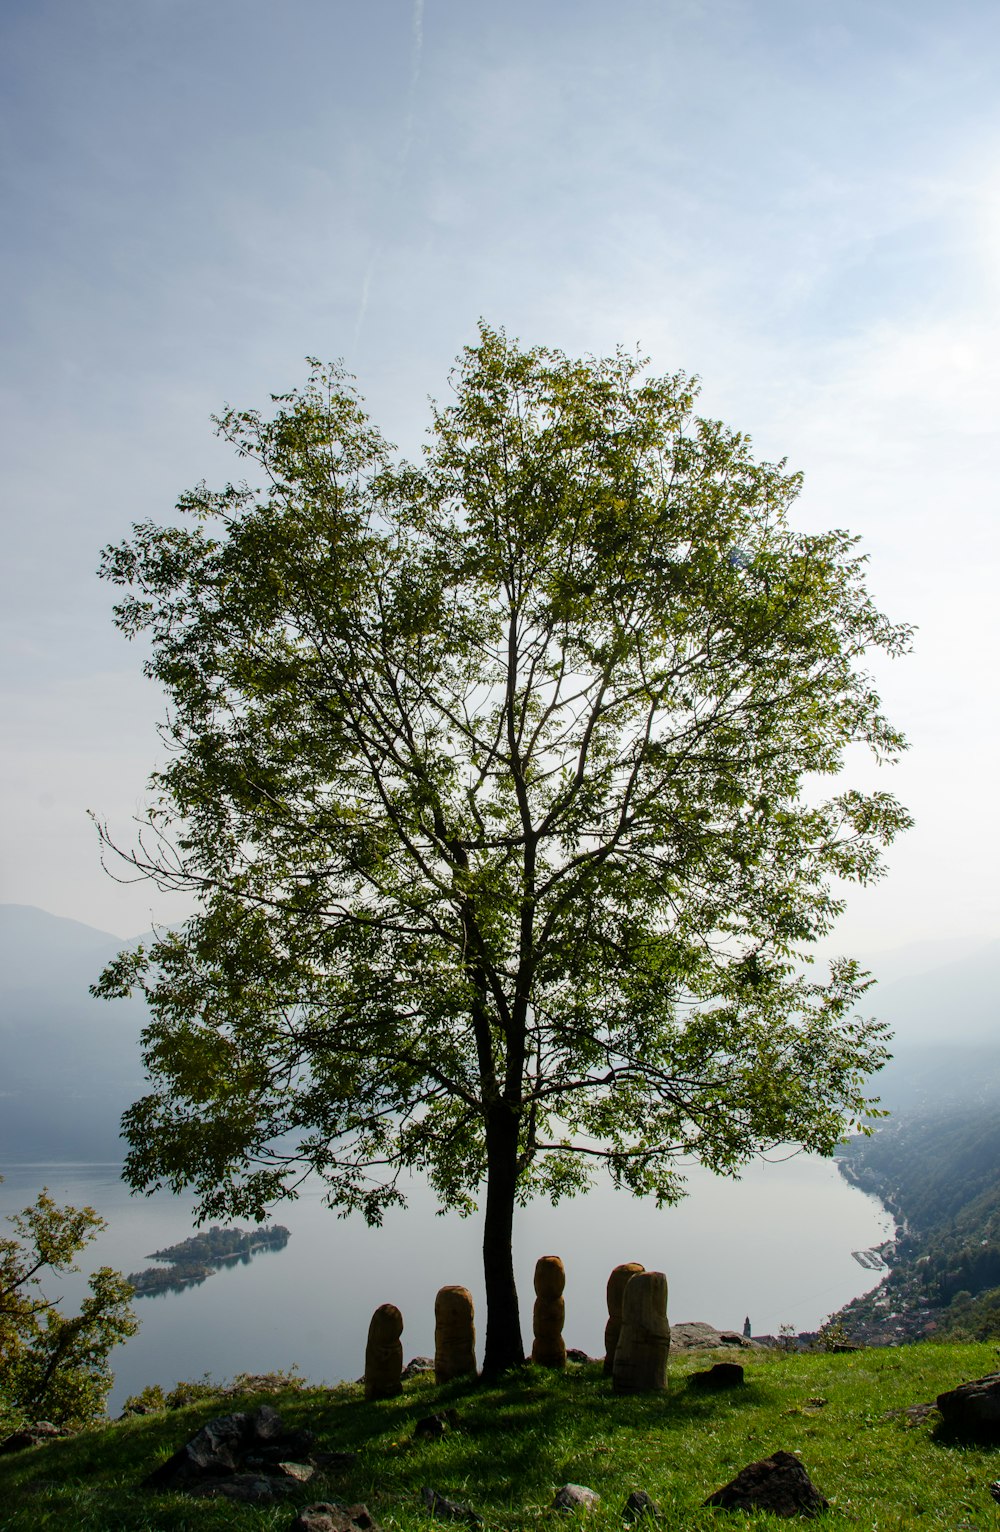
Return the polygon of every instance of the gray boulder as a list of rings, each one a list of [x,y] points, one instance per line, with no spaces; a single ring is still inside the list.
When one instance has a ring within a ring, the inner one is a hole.
[[[236,1474],[240,1468],[244,1447],[252,1435],[249,1414],[237,1412],[228,1416],[214,1418],[207,1423],[164,1463],[148,1475],[143,1482],[145,1488],[183,1488],[211,1477],[217,1478]]]
[[[184,1490],[209,1496],[217,1494],[240,1500],[279,1498],[288,1491],[288,1481],[303,1482],[312,1475],[313,1467],[300,1461],[311,1453],[314,1437],[309,1430],[286,1431],[279,1413],[265,1404],[252,1413],[239,1412],[209,1420],[181,1448],[142,1481],[144,1488]],[[223,1482],[236,1480],[230,1489],[222,1489]]]
[[[936,1403],[946,1425],[957,1431],[1000,1441],[1000,1371],[962,1384],[954,1389],[938,1395]]]
[[[254,1440],[261,1444],[273,1441],[284,1434],[284,1427],[282,1419],[277,1410],[266,1404],[259,1407],[250,1418],[251,1432]]]
[[[702,1505],[733,1511],[765,1511],[780,1517],[814,1517],[830,1504],[812,1483],[805,1469],[797,1457],[785,1451],[777,1451],[768,1458],[751,1463],[741,1470],[734,1479],[707,1498]]]
[[[662,1516],[662,1510],[659,1504],[651,1498],[646,1491],[632,1491],[625,1503],[622,1512],[622,1519],[625,1523],[632,1524],[647,1519],[654,1521],[660,1520]]]
[[[294,1490],[294,1484],[289,1480],[267,1475],[248,1473],[238,1473],[227,1478],[208,1479],[201,1483],[187,1486],[187,1492],[194,1497],[204,1499],[224,1499],[247,1504],[269,1504],[288,1497]]]
[[[563,1511],[588,1511],[596,1508],[600,1502],[600,1496],[588,1487],[567,1482],[557,1491],[552,1502],[553,1508]]]
[[[721,1330],[704,1322],[683,1322],[671,1326],[671,1349],[674,1354],[693,1351],[723,1348],[744,1349],[764,1349],[756,1342],[730,1330]]]

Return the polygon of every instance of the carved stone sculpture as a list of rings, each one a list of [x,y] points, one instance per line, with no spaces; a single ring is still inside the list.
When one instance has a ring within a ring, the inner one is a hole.
[[[607,1285],[607,1302],[609,1314],[605,1330],[605,1354],[603,1371],[606,1376],[612,1376],[615,1351],[617,1346],[621,1324],[622,1306],[625,1289],[632,1276],[644,1271],[643,1264],[635,1262],[620,1264],[611,1272]]]
[[[621,1327],[613,1363],[613,1388],[616,1393],[634,1393],[666,1388],[670,1330],[667,1318],[667,1279],[663,1272],[641,1272],[631,1277],[624,1291]]]
[[[440,1384],[476,1372],[474,1308],[471,1293],[463,1286],[447,1286],[439,1290],[435,1302],[435,1351],[434,1366],[436,1382]]]
[[[402,1391],[401,1377],[403,1361],[402,1347],[400,1338],[403,1328],[403,1319],[400,1311],[394,1304],[386,1303],[375,1310],[370,1323],[365,1358],[365,1399],[372,1400],[393,1397]]]
[[[532,1360],[541,1365],[556,1368],[566,1368],[566,1349],[562,1333],[565,1315],[565,1302],[563,1296],[565,1284],[565,1272],[562,1260],[556,1256],[542,1256],[536,1264],[534,1276],[535,1300],[533,1312],[533,1335]]]

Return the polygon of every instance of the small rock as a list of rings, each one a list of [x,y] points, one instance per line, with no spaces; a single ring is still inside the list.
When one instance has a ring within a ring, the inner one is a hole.
[[[314,1476],[315,1470],[313,1465],[287,1461],[276,1464],[276,1474],[282,1478],[292,1480],[298,1483],[306,1483]]]
[[[936,1402],[946,1424],[959,1432],[963,1431],[1000,1441],[1000,1373],[992,1373],[962,1384],[956,1388],[938,1395]]]
[[[646,1518],[656,1521],[662,1517],[662,1510],[659,1504],[650,1497],[646,1491],[633,1491],[629,1496],[623,1508],[622,1519],[627,1523],[634,1523]]]
[[[401,1376],[403,1380],[422,1374],[435,1371],[433,1359],[423,1356],[419,1356],[411,1359],[402,1370]]]
[[[710,1369],[692,1374],[688,1381],[689,1387],[705,1390],[719,1390],[743,1386],[745,1381],[743,1365],[730,1362],[714,1364]]]
[[[702,1504],[729,1510],[755,1511],[762,1510],[781,1517],[812,1517],[828,1507],[828,1502],[812,1484],[804,1467],[792,1453],[777,1451],[767,1458],[747,1465],[730,1482],[708,1497]]]
[[[553,1508],[566,1511],[590,1510],[596,1508],[600,1501],[600,1496],[594,1491],[588,1487],[571,1483],[566,1483],[556,1493],[552,1502]]]
[[[346,1507],[325,1502],[317,1502],[302,1508],[291,1525],[289,1532],[355,1532],[358,1528],[365,1532],[381,1532],[379,1525],[371,1515],[366,1506],[362,1504]]]
[[[71,1434],[67,1427],[57,1426],[49,1422],[41,1421],[10,1434],[0,1442],[0,1454],[6,1454],[23,1450],[29,1447],[41,1445],[51,1440],[65,1437]]]
[[[583,1364],[592,1362],[600,1359],[590,1357],[588,1353],[577,1348],[568,1348],[566,1354],[567,1360],[575,1363],[579,1363]]]
[[[421,1494],[429,1514],[448,1520],[461,1521],[471,1525],[481,1525],[481,1519],[474,1511],[451,1500],[430,1487],[424,1487]]]
[[[457,1410],[451,1409],[422,1418],[417,1421],[414,1428],[414,1439],[436,1439],[455,1429],[459,1418]]]

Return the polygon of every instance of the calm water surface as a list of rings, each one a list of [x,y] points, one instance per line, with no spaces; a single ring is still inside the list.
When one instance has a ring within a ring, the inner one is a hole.
[[[689,1174],[689,1196],[664,1212],[607,1188],[552,1208],[541,1202],[517,1213],[515,1251],[523,1322],[529,1346],[533,1264],[541,1254],[559,1254],[567,1266],[565,1341],[596,1355],[602,1350],[607,1273],[618,1262],[634,1260],[668,1273],[671,1321],[705,1320],[722,1328],[740,1328],[749,1313],[755,1333],[774,1332],[785,1322],[799,1330],[816,1328],[831,1311],[877,1284],[878,1276],[853,1261],[850,1251],[875,1246],[892,1233],[892,1222],[880,1205],[844,1182],[831,1161],[799,1155],[781,1162],[755,1164],[735,1183],[695,1168]],[[295,1363],[310,1380],[331,1382],[361,1374],[369,1317],[377,1304],[392,1301],[404,1312],[404,1356],[433,1353],[433,1295],[445,1283],[469,1286],[484,1322],[479,1217],[435,1216],[433,1198],[418,1183],[407,1210],[390,1213],[381,1229],[368,1229],[359,1218],[340,1220],[323,1205],[319,1187],[305,1186],[298,1201],[275,1208],[272,1217],[292,1231],[288,1246],[220,1270],[199,1287],[137,1300],[141,1331],[112,1356],[116,1383],[108,1408],[115,1414],[126,1396],[155,1381],[168,1388],[181,1379],[285,1369]],[[44,1184],[58,1201],[92,1205],[109,1221],[109,1229],[83,1254],[83,1272],[106,1263],[126,1273],[149,1265],[148,1254],[193,1233],[192,1198],[161,1193],[149,1198],[133,1196],[121,1182],[115,1164],[4,1167],[0,1215],[24,1207]],[[85,1285],[83,1274],[47,1284],[48,1295],[62,1290],[67,1309],[77,1303]]]

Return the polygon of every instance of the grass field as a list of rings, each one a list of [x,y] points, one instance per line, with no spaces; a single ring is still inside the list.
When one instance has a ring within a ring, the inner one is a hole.
[[[700,1507],[703,1500],[749,1462],[779,1449],[795,1452],[832,1507],[817,1523],[826,1529],[1000,1529],[1000,1506],[990,1497],[989,1483],[1000,1478],[1000,1448],[947,1439],[934,1417],[915,1425],[888,1412],[924,1402],[960,1382],[1000,1368],[997,1344],[926,1344],[844,1354],[745,1352],[746,1386],[712,1395],[688,1388],[688,1375],[715,1358],[704,1354],[676,1359],[666,1393],[638,1398],[615,1398],[598,1365],[571,1366],[564,1375],[529,1368],[493,1388],[413,1379],[398,1399],[366,1405],[359,1386],[289,1388],[280,1394],[202,1399],[182,1409],[144,1415],[0,1459],[0,1527],[11,1532],[117,1532],[212,1532],[216,1529],[288,1529],[297,1504],[326,1499],[365,1503],[384,1528],[415,1532],[441,1525],[425,1512],[419,1493],[426,1484],[477,1511],[488,1529],[524,1529],[586,1524],[587,1532],[622,1526],[621,1510],[630,1491],[643,1488],[661,1505],[665,1532],[723,1526],[778,1527],[789,1523],[765,1515],[741,1516]],[[309,1426],[326,1450],[358,1452],[354,1467],[303,1486],[291,1503],[257,1508],[141,1490],[137,1483],[209,1418],[266,1400],[294,1427]],[[550,1509],[554,1491],[566,1481],[587,1485],[603,1497],[596,1512],[565,1514]],[[458,1428],[435,1442],[412,1439],[417,1418],[445,1408],[458,1409]]]

